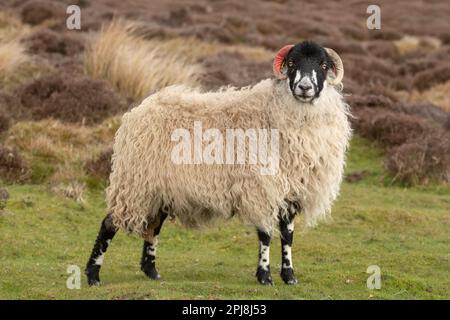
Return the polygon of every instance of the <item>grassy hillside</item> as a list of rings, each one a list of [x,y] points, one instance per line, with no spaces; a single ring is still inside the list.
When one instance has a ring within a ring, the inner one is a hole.
[[[344,183],[340,197],[334,208],[334,221],[312,230],[301,230],[300,223],[295,236],[293,251],[294,264],[300,285],[286,287],[278,276],[280,265],[280,245],[278,239],[272,244],[271,257],[275,287],[263,287],[258,285],[254,276],[257,260],[257,239],[254,231],[241,225],[236,219],[223,223],[215,228],[202,231],[189,231],[174,223],[167,223],[162,231],[157,264],[163,280],[157,282],[148,280],[139,269],[142,240],[119,233],[114,240],[106,257],[102,274],[103,287],[88,289],[84,275],[80,291],[66,289],[66,266],[76,264],[83,270],[105,209],[103,190],[99,188],[88,190],[84,205],[56,195],[42,185],[12,185],[7,187],[11,195],[5,210],[0,211],[0,298],[94,299],[99,298],[126,299],[159,299],[182,298],[205,299],[367,299],[374,298],[403,299],[437,299],[450,298],[449,232],[450,228],[450,189],[438,186],[406,188],[390,184],[383,171],[383,153],[365,140],[354,139],[349,156],[348,173],[367,169],[368,175],[357,183]],[[382,290],[369,290],[366,286],[366,270],[369,265],[379,265],[382,275]]]

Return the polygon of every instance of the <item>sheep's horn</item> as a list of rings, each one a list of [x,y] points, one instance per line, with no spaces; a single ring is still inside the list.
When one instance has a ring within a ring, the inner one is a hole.
[[[328,48],[325,48],[325,49],[330,57],[333,61],[335,68],[335,74],[336,76],[333,80],[329,81],[330,84],[335,85],[339,85],[342,81],[344,74],[344,70],[343,63],[341,59],[337,53],[332,49]]]
[[[282,69],[285,58],[289,51],[295,45],[286,45],[278,51],[273,63],[273,71],[275,75],[278,79],[286,79],[286,75],[282,73]]]

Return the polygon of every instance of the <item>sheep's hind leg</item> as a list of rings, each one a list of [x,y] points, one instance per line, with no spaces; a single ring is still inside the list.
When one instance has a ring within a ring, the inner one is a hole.
[[[160,276],[156,269],[155,263],[156,257],[156,251],[158,240],[158,236],[160,232],[162,225],[164,221],[167,217],[167,213],[161,212],[155,228],[149,228],[147,235],[145,237],[142,256],[141,261],[141,270],[150,278],[156,280],[160,278]]]
[[[298,207],[294,204],[290,204],[288,208],[286,215],[280,216],[279,225],[281,240],[282,260],[281,277],[283,281],[287,284],[296,284],[299,282],[294,275],[292,261],[292,254],[291,252],[293,240],[294,224],[294,220]]]
[[[270,270],[270,261],[269,257],[270,253],[270,243],[271,237],[268,233],[258,230],[259,246],[259,262],[257,270],[256,275],[258,282],[264,285],[273,285],[272,277]]]
[[[100,284],[99,272],[103,262],[104,256],[106,252],[110,242],[113,238],[117,231],[117,230],[113,224],[111,214],[108,214],[103,220],[94,246],[89,260],[86,267],[85,272],[87,276],[88,280],[88,284],[91,286]]]

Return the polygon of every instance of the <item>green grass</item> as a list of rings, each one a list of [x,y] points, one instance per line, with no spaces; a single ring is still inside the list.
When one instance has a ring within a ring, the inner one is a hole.
[[[370,174],[358,183],[344,183],[340,197],[334,208],[332,221],[311,230],[302,230],[299,223],[295,237],[293,250],[294,264],[300,285],[286,287],[278,276],[281,258],[279,239],[274,239],[271,251],[271,261],[275,287],[265,287],[258,285],[254,276],[257,260],[257,240],[254,230],[243,226],[235,219],[203,231],[189,231],[174,223],[165,223],[159,244],[157,265],[163,279],[157,282],[146,279],[139,268],[142,240],[119,233],[110,245],[101,274],[103,286],[89,289],[83,274],[81,290],[66,289],[67,267],[75,263],[83,270],[105,211],[103,191],[95,188],[88,192],[85,206],[53,194],[46,187],[37,185],[7,186],[11,196],[6,208],[0,215],[0,298],[5,299],[99,299],[166,299],[177,298],[210,299],[411,299],[450,299],[450,188],[441,186],[406,188],[389,184],[382,167],[382,151],[360,139],[354,139],[349,156],[347,172],[367,170]],[[369,290],[366,286],[368,265],[378,265],[381,269],[383,287],[379,290]]]

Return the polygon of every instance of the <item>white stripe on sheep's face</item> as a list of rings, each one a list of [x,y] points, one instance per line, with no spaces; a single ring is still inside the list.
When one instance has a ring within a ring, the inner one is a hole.
[[[333,85],[339,84],[343,76],[343,69],[342,62],[337,54],[333,50],[319,46],[319,45],[309,41],[305,41],[296,45],[289,45],[284,47],[278,52],[273,65],[275,75],[281,80],[285,79],[287,86],[295,99],[304,103],[312,103],[318,98],[328,82]]]

